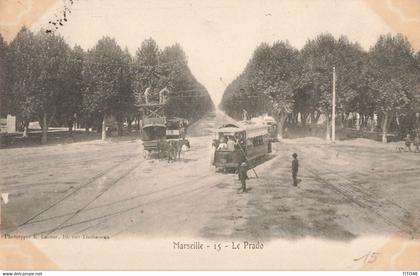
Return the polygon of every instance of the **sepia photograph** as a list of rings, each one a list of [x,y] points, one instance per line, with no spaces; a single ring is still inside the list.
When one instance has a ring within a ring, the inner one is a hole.
[[[369,270],[420,271],[420,2],[416,0],[213,0],[0,0],[0,270]]]

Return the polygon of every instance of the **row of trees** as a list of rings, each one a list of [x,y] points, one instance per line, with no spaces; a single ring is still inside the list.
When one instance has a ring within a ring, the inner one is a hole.
[[[161,50],[153,39],[145,40],[133,58],[127,49],[123,50],[114,39],[107,37],[100,39],[95,46],[87,51],[78,46],[70,48],[61,36],[41,31],[36,34],[23,27],[9,46],[0,35],[0,116],[9,114],[16,115],[22,124],[25,136],[30,121],[39,121],[43,131],[42,142],[46,144],[48,126],[53,124],[68,126],[71,132],[75,122],[82,124],[87,130],[92,127],[102,130],[106,119],[112,117],[118,124],[119,135],[121,133],[123,122],[127,122],[130,128],[135,118],[139,119],[139,105],[144,103],[144,91],[148,86],[153,99],[164,86],[169,90],[168,101],[166,108],[167,115],[184,117],[190,120],[195,120],[214,107],[206,89],[195,79],[188,67],[187,58],[182,48],[177,44]]]
[[[308,41],[300,51],[296,49],[287,42],[277,42],[272,45],[264,43],[259,46],[243,72],[226,89],[220,107],[233,117],[240,118],[243,109],[254,115],[269,113],[276,117],[280,125],[280,134],[286,120],[295,125],[299,114],[303,124],[308,121],[316,124],[321,116],[326,120],[328,137],[329,131],[328,126],[331,119],[332,97],[332,69],[336,67],[337,77],[337,121],[343,125],[347,118],[358,113],[362,119],[361,123],[364,127],[369,119],[377,118],[385,141],[390,124],[395,121],[398,125],[403,121],[412,123],[419,109],[420,99],[420,53],[415,54],[408,40],[402,35],[381,35],[375,45],[365,52],[358,43],[351,42],[343,36],[336,40],[331,34],[322,34]]]

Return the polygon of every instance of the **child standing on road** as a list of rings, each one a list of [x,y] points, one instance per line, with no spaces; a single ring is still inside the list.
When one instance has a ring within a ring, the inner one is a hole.
[[[241,184],[241,188],[243,192],[245,192],[247,191],[246,186],[246,181],[248,178],[247,172],[248,168],[247,164],[244,161],[240,166],[238,170],[238,174]]]
[[[293,156],[292,165],[292,170],[293,186],[297,186],[297,185],[299,181],[297,177],[298,172],[299,164],[296,153],[293,153],[292,158]]]

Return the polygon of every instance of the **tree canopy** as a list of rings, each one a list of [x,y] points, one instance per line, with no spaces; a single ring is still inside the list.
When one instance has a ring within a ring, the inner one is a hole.
[[[9,114],[16,115],[26,130],[30,121],[39,121],[43,131],[42,142],[46,142],[47,129],[50,124],[65,126],[72,130],[73,123],[78,122],[87,128],[99,126],[108,115],[115,118],[121,131],[121,126],[124,121],[131,123],[135,117],[139,117],[139,107],[144,101],[144,90],[149,87],[154,97],[158,99],[158,92],[165,87],[169,92],[166,112],[168,116],[178,116],[190,119],[197,119],[214,107],[206,89],[195,79],[188,66],[187,57],[181,46],[176,44],[161,50],[152,38],[144,40],[133,58],[126,47],[123,51],[114,38],[104,37],[98,41],[94,47],[86,51],[79,46],[70,47],[61,36],[42,30],[35,34],[23,27],[9,46],[0,35],[0,112],[2,116]]]
[[[364,51],[358,43],[351,42],[344,36],[337,39],[329,33],[323,33],[312,39],[308,40],[301,50],[294,49],[288,42],[276,42],[271,45],[264,43],[258,46],[249,62],[242,73],[231,83],[226,88],[220,107],[230,115],[239,119],[244,109],[254,115],[268,113],[276,117],[282,127],[286,115],[290,124],[297,125],[297,118],[299,114],[303,124],[310,118],[309,122],[316,123],[322,114],[327,123],[331,119],[333,67],[337,72],[336,89],[336,107],[337,115],[341,122],[354,112],[365,118],[373,119],[376,113],[382,124],[381,128],[385,134],[391,118],[402,118],[408,115],[412,116],[414,110],[418,110],[419,78],[419,54],[415,55],[408,40],[402,35],[386,35],[380,36],[376,44],[368,51]]]

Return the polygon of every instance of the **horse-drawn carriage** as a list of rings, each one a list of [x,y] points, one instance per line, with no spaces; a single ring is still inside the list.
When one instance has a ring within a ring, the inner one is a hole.
[[[166,119],[165,112],[166,97],[163,93],[169,91],[165,88],[159,92],[159,102],[151,102],[147,99],[150,93],[150,88],[147,88],[145,94],[146,99],[145,103],[138,106],[141,118],[142,128],[142,136],[144,152],[144,157],[148,158],[155,154],[160,158],[168,157],[169,160],[179,158],[183,147],[185,146],[189,148],[189,142],[185,139],[186,135],[186,128],[188,124],[188,121],[182,118],[173,117]]]
[[[185,120],[179,118],[166,120],[166,117],[156,117],[152,118],[145,118],[142,120],[143,124],[142,129],[142,135],[144,155],[145,159],[157,154],[158,159],[168,157],[168,159],[173,160],[180,158],[181,152],[184,146],[188,148],[190,147],[189,141],[185,137],[185,123],[178,123]]]
[[[147,118],[143,119],[142,134],[144,157],[147,158],[153,154],[157,154],[159,158],[164,151],[164,147],[166,140],[166,121],[164,117],[159,117],[157,118]]]

